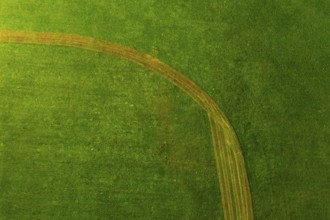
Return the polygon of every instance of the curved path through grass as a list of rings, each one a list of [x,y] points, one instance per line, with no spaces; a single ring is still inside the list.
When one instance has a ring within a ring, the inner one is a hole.
[[[219,181],[221,193],[221,197],[225,220],[240,219],[248,220],[254,219],[251,194],[245,164],[240,145],[233,128],[224,114],[219,108],[213,99],[193,82],[182,74],[159,60],[148,55],[125,46],[92,38],[66,34],[55,33],[33,32],[18,31],[0,30],[0,43],[7,43],[45,45],[73,47],[97,52],[115,56],[131,61],[158,73],[180,88],[198,103],[208,114],[210,122],[215,152]]]

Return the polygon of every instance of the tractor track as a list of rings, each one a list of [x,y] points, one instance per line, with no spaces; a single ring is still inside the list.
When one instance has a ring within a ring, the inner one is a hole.
[[[229,121],[213,99],[193,82],[185,76],[171,67],[157,59],[151,56],[119,44],[98,40],[93,38],[67,34],[42,32],[0,30],[0,43],[6,43],[60,46],[71,47],[88,50],[118,57],[128,60],[158,73],[182,90],[198,103],[208,114],[211,128],[218,174],[223,212],[226,220],[242,219],[243,220],[250,220],[254,219],[252,202],[250,188],[244,158],[237,138],[234,130]]]

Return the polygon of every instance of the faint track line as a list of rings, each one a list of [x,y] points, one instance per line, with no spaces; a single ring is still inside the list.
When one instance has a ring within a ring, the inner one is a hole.
[[[157,59],[128,47],[114,43],[98,40],[93,38],[74,35],[56,33],[34,32],[0,30],[0,43],[7,43],[61,46],[79,48],[120,57],[138,64],[160,74],[162,76],[167,79],[186,93],[198,103],[208,114],[210,122],[216,159],[224,216],[226,220],[240,219],[249,220],[254,219],[252,202],[250,188],[244,159],[241,148],[233,128],[224,114],[219,108],[213,99],[193,82],[181,73]]]

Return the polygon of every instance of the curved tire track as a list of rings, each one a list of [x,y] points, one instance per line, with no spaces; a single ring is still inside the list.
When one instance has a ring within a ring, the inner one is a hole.
[[[0,30],[0,42],[5,43],[62,46],[79,48],[115,56],[131,61],[160,74],[163,77],[167,79],[186,93],[198,103],[208,114],[210,122],[215,153],[220,187],[222,204],[225,220],[242,219],[247,220],[254,219],[251,195],[244,159],[239,143],[233,128],[224,114],[219,108],[213,99],[193,82],[182,74],[159,60],[148,55],[125,46],[88,37],[73,35],[56,33],[34,32]]]

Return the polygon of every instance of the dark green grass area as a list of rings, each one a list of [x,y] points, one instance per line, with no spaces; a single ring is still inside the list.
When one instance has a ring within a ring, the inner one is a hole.
[[[47,218],[66,219],[199,219],[218,219],[221,213],[219,200],[220,196],[207,115],[179,90],[156,75],[125,61],[99,54],[77,49],[34,46],[1,45],[1,49],[0,120],[1,145],[0,214],[2,219],[43,219]]]
[[[218,192],[208,124],[205,114],[187,97],[160,78],[131,64],[92,53],[66,49],[26,46],[2,46],[0,51],[1,125],[1,185],[1,215],[10,218],[37,215],[49,218],[54,214],[69,217],[113,217],[124,219],[138,218],[147,219],[159,218],[170,219],[214,219],[220,216]],[[330,105],[329,86],[330,34],[329,1],[265,1],[259,0],[237,1],[133,1],[128,2],[102,0],[98,1],[84,0],[74,3],[67,1],[32,1],[5,0],[0,2],[0,29],[60,32],[78,34],[121,43],[158,57],[191,78],[217,101],[235,127],[247,161],[256,219],[329,219],[330,178],[329,169]],[[192,173],[199,163],[203,168],[197,169],[198,173]]]

